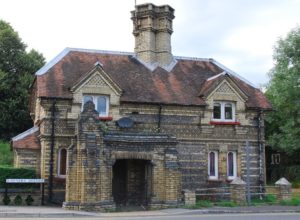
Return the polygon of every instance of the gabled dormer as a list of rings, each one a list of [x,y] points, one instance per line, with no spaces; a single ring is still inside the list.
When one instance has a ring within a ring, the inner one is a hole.
[[[89,101],[93,102],[98,113],[100,118],[105,119],[112,118],[114,106],[119,106],[120,102],[120,97],[122,93],[121,89],[111,78],[103,69],[103,66],[100,61],[97,61],[92,69],[77,80],[70,90],[73,95],[73,104],[71,114],[70,112],[69,117],[73,118],[77,118],[79,113],[81,112],[85,103]]]
[[[234,77],[224,71],[217,75],[207,79],[203,84],[199,95],[206,101],[207,107],[207,111],[205,115],[205,119],[206,123],[215,124],[240,124],[245,117],[246,103],[248,99],[249,95],[239,87],[237,83],[235,82]]]

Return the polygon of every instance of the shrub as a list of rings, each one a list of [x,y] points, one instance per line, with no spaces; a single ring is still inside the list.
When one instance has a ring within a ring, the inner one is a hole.
[[[0,161],[0,165],[12,166],[13,162],[13,153],[10,149],[10,146],[8,142],[4,142],[0,140],[0,156],[1,154]]]
[[[267,194],[264,199],[265,202],[268,203],[276,203],[276,196],[273,194]]]
[[[14,199],[14,204],[17,205],[21,205],[22,203],[22,199],[20,195],[17,195]]]
[[[274,204],[277,203],[277,200],[275,195],[273,194],[269,194],[265,195],[261,200],[259,197],[255,197],[251,200],[251,204],[255,206],[256,205],[270,204]]]
[[[292,182],[292,187],[295,188],[300,188],[300,180],[296,180]]]
[[[34,170],[31,169],[21,168],[6,167],[0,166],[0,188],[4,188],[5,187],[6,179],[17,179],[36,178],[36,174]],[[39,184],[10,184],[9,187],[10,188],[18,187],[19,188],[31,188],[38,185]]]
[[[287,166],[282,166],[274,167],[270,170],[270,174],[271,182],[275,182],[276,181],[282,177],[284,177],[289,181],[291,182],[298,181],[299,183],[300,179],[300,165],[291,165]]]
[[[198,200],[196,203],[196,207],[212,207],[212,203],[210,201],[206,200]]]
[[[280,202],[281,205],[292,206],[300,206],[300,198],[293,198],[290,200],[284,200]]]
[[[31,195],[28,195],[25,200],[25,201],[28,206],[33,205],[31,204],[35,201],[34,200]]]
[[[220,201],[216,203],[217,206],[226,207],[236,207],[237,206],[234,202],[230,201]]]
[[[4,196],[2,201],[4,205],[9,205],[11,201],[10,197],[7,195]]]

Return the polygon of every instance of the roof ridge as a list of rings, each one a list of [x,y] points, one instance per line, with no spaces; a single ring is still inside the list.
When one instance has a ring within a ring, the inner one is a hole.
[[[73,48],[67,47],[55,57],[46,64],[35,73],[35,75],[42,75],[45,73],[56,64],[64,57],[70,52],[80,52],[95,53],[104,54],[123,55],[135,55],[135,53],[131,52],[114,51],[106,50],[87,49],[81,48]]]
[[[130,55],[135,56],[135,53],[133,52],[112,51],[108,50],[85,49],[83,48],[71,48],[67,47],[60,53],[40,69],[34,74],[37,75],[42,75],[45,73],[56,64],[65,56],[70,52],[74,51],[77,52],[97,53],[102,54],[124,55]],[[228,73],[236,77],[250,85],[255,88],[259,88],[258,87],[246,79],[230,69],[225,66],[212,58],[200,58],[194,57],[176,56],[172,56],[174,57],[174,61],[179,60],[190,60],[199,61],[210,62],[214,64],[222,69]],[[147,65],[139,59],[138,59],[141,63],[151,70],[153,71],[157,66],[158,65]],[[177,62],[173,62],[169,67],[166,67],[166,70],[172,69],[176,63]]]
[[[184,60],[188,60],[201,61],[209,62],[213,60],[212,58],[202,58],[194,57],[180,56],[172,56],[176,59]]]
[[[105,54],[108,53],[106,54],[121,55],[135,55],[135,53],[133,52],[120,51],[106,50],[89,49],[81,48],[69,48],[70,51],[80,52],[97,53]]]
[[[205,80],[208,81],[212,80],[216,78],[217,78],[222,75],[226,75],[227,74],[226,71],[224,71],[222,72],[207,79]]]
[[[257,89],[258,89],[258,87],[246,79],[235,72],[222,64],[217,61],[213,59],[210,59],[213,64],[214,62],[214,64],[222,69],[227,72],[227,73],[232,75],[236,77],[242,81],[243,81],[253,87]]]
[[[39,127],[35,126],[23,132],[12,138],[12,141],[16,141],[22,139],[27,136],[34,133],[39,130]]]
[[[45,73],[56,64],[66,55],[70,52],[70,48],[66,48],[55,57],[47,63],[34,74],[38,76],[40,75],[43,75]]]

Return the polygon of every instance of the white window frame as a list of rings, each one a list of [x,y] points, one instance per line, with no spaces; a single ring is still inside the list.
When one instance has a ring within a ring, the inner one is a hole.
[[[227,178],[230,180],[232,180],[236,178],[237,176],[237,152],[235,151],[229,151],[227,154]],[[229,176],[229,159],[228,157],[229,153],[233,153],[233,176]]]
[[[208,178],[211,179],[216,179],[214,180],[218,179],[218,160],[219,156],[218,155],[218,151],[209,151],[208,156]],[[214,161],[215,171],[215,175],[210,175],[210,153],[214,152],[212,153],[214,153],[214,158],[215,156],[214,160],[216,161]]]
[[[57,167],[57,173],[58,177],[65,178],[66,178],[66,174],[64,174],[64,175],[60,173],[61,163],[61,151],[64,150],[66,151],[66,163],[65,165],[66,169],[66,173],[67,171],[67,166],[68,162],[67,164],[68,159],[68,155],[67,148],[61,148],[58,150],[58,154]]]
[[[235,113],[236,107],[235,102],[225,101],[215,101],[214,100],[213,105],[212,119],[213,121],[230,122],[234,122],[235,120]],[[225,106],[226,104],[230,104],[232,107],[232,119],[226,119],[225,116]],[[214,118],[214,108],[215,104],[220,104],[221,112],[221,117],[219,120],[218,118]]]
[[[102,117],[107,117],[109,114],[109,96],[105,95],[98,95],[84,94],[82,98],[82,111],[83,109],[84,101],[84,97],[88,96],[92,97],[92,100],[95,106],[95,108],[98,112],[97,107],[98,98],[101,97],[105,98],[106,102],[106,110],[105,114],[103,114],[99,113],[99,116]]]

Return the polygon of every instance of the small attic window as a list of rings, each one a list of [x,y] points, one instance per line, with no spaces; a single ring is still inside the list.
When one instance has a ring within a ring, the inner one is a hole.
[[[235,103],[231,102],[220,101],[216,101],[215,103],[214,101],[213,112],[213,119],[214,121],[218,121],[233,122],[235,119]]]
[[[83,98],[83,106],[86,102],[91,101],[94,103],[95,107],[95,108],[98,112],[100,117],[104,117],[108,116],[109,110],[109,97],[104,95],[84,95]]]

